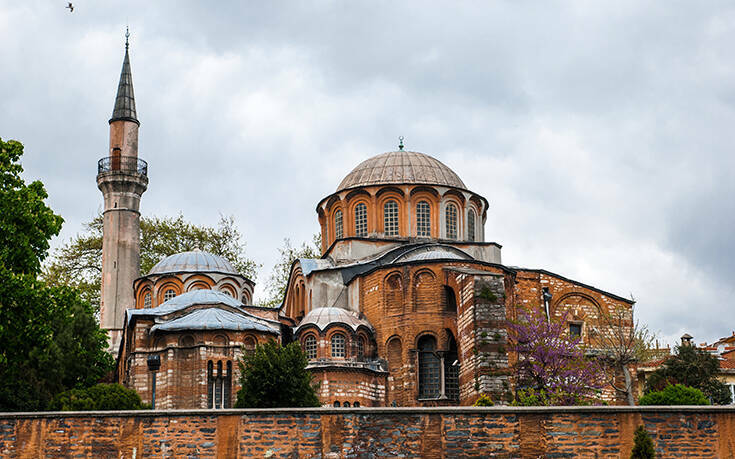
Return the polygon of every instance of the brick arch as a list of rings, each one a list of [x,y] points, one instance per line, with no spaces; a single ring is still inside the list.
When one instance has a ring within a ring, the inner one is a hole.
[[[415,186],[411,189],[410,194],[412,198],[417,195],[423,193],[431,195],[437,200],[439,199],[440,195],[436,189],[432,187],[423,185],[418,185],[420,186]]]
[[[388,193],[392,193],[397,196],[401,198],[403,198],[405,195],[404,191],[397,187],[391,186],[384,186],[377,190],[376,197],[381,198],[384,194]]]
[[[567,306],[566,301],[572,298],[581,298],[590,303],[597,309],[598,315],[605,312],[605,310],[595,298],[588,294],[581,292],[567,292],[569,293],[562,294],[559,298],[554,300],[551,306],[551,313],[555,316],[560,315],[558,309],[561,307]]]
[[[450,196],[447,198],[442,198],[440,205],[441,214],[440,217],[440,234],[445,238],[449,239],[448,231],[447,218],[448,209],[449,205],[454,205],[456,213],[455,230],[455,236],[454,240],[464,240],[464,215],[465,213],[463,204],[454,196]]]
[[[174,277],[170,277],[162,282],[157,283],[157,293],[156,297],[157,303],[156,305],[161,305],[164,301],[164,297],[166,290],[173,289],[177,297],[179,295],[183,292],[183,284],[180,279]]]
[[[371,195],[366,189],[360,188],[361,189],[356,189],[349,192],[345,197],[344,201],[346,201],[348,205],[352,205],[352,201],[357,198],[363,198],[367,200],[371,199]]]
[[[413,311],[429,311],[436,310],[437,297],[436,292],[436,276],[430,269],[422,269],[414,274],[412,284],[412,295]]]
[[[138,292],[136,299],[136,309],[140,309],[145,307],[145,295],[150,293],[151,297],[151,307],[153,307],[153,295],[152,290],[153,284],[150,282],[148,282],[139,287]]]
[[[458,202],[460,207],[466,206],[466,200],[464,194],[457,190],[449,189],[442,195],[442,199],[447,200],[445,199],[452,198]]]
[[[384,298],[385,313],[388,315],[398,315],[403,314],[405,301],[404,296],[403,276],[400,271],[393,271],[385,276],[384,281],[384,286],[383,290]]]
[[[429,236],[421,236],[426,237],[437,238],[439,234],[439,201],[438,194],[433,193],[429,193],[424,190],[421,190],[415,193],[412,192],[411,201],[411,212],[412,218],[410,232],[410,236],[417,236],[417,223],[418,217],[417,212],[419,203],[423,201],[428,203],[430,211],[430,229]]]

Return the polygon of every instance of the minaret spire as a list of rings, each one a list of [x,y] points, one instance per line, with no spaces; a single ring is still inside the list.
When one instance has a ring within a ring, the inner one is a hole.
[[[109,121],[110,141],[108,155],[98,161],[97,185],[104,197],[100,326],[109,332],[111,350],[116,356],[122,333],[126,309],[136,307],[133,283],[140,274],[140,200],[148,185],[147,163],[138,157],[138,133],[140,124],[137,120],[129,58],[129,32],[126,32],[126,50],[112,117]]]
[[[140,124],[137,118],[131,70],[129,56],[129,39],[130,33],[126,27],[125,53],[114,107],[112,117],[109,122],[121,120],[130,121]]]

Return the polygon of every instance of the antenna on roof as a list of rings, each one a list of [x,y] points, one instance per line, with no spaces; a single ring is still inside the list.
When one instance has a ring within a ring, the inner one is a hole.
[[[403,144],[404,138],[403,136],[399,136],[399,150],[402,151],[403,151],[404,147],[404,142]]]

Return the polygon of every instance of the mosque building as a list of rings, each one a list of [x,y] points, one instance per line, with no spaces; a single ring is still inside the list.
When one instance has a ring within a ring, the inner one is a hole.
[[[612,310],[626,310],[626,321],[631,327],[633,301],[542,269],[512,268],[501,263],[501,245],[488,239],[484,231],[491,205],[486,198],[472,191],[451,168],[427,154],[405,150],[402,141],[397,150],[376,155],[359,164],[315,207],[322,234],[322,256],[317,259],[298,259],[293,263],[284,299],[279,309],[252,306],[253,281],[238,273],[227,259],[197,250],[168,256],[140,278],[139,210],[141,197],[148,185],[147,163],[138,157],[138,126],[127,41],[124,60],[110,127],[110,156],[99,161],[97,183],[104,196],[104,212],[101,323],[110,333],[112,350],[118,355],[117,378],[121,383],[138,391],[146,402],[156,393],[156,408],[232,408],[239,385],[238,358],[268,340],[299,343],[307,355],[320,401],[327,406],[415,406],[470,405],[483,393],[500,403],[511,399],[512,383],[509,367],[515,357],[508,350],[506,320],[516,318],[519,307],[540,308],[549,317],[566,318],[568,334],[580,336],[583,343],[593,348],[600,333],[610,333],[600,316]],[[612,388],[605,396],[616,399]]]

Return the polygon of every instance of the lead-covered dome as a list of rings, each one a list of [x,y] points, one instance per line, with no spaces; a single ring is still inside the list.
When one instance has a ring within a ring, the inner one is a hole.
[[[394,151],[377,155],[361,163],[346,176],[338,186],[337,191],[363,186],[389,184],[419,184],[438,185],[466,189],[465,185],[456,173],[437,159],[423,153],[408,151]]]
[[[223,257],[206,252],[196,250],[175,254],[167,257],[155,265],[148,274],[159,274],[189,272],[216,272],[228,274],[239,274],[229,261]]]

